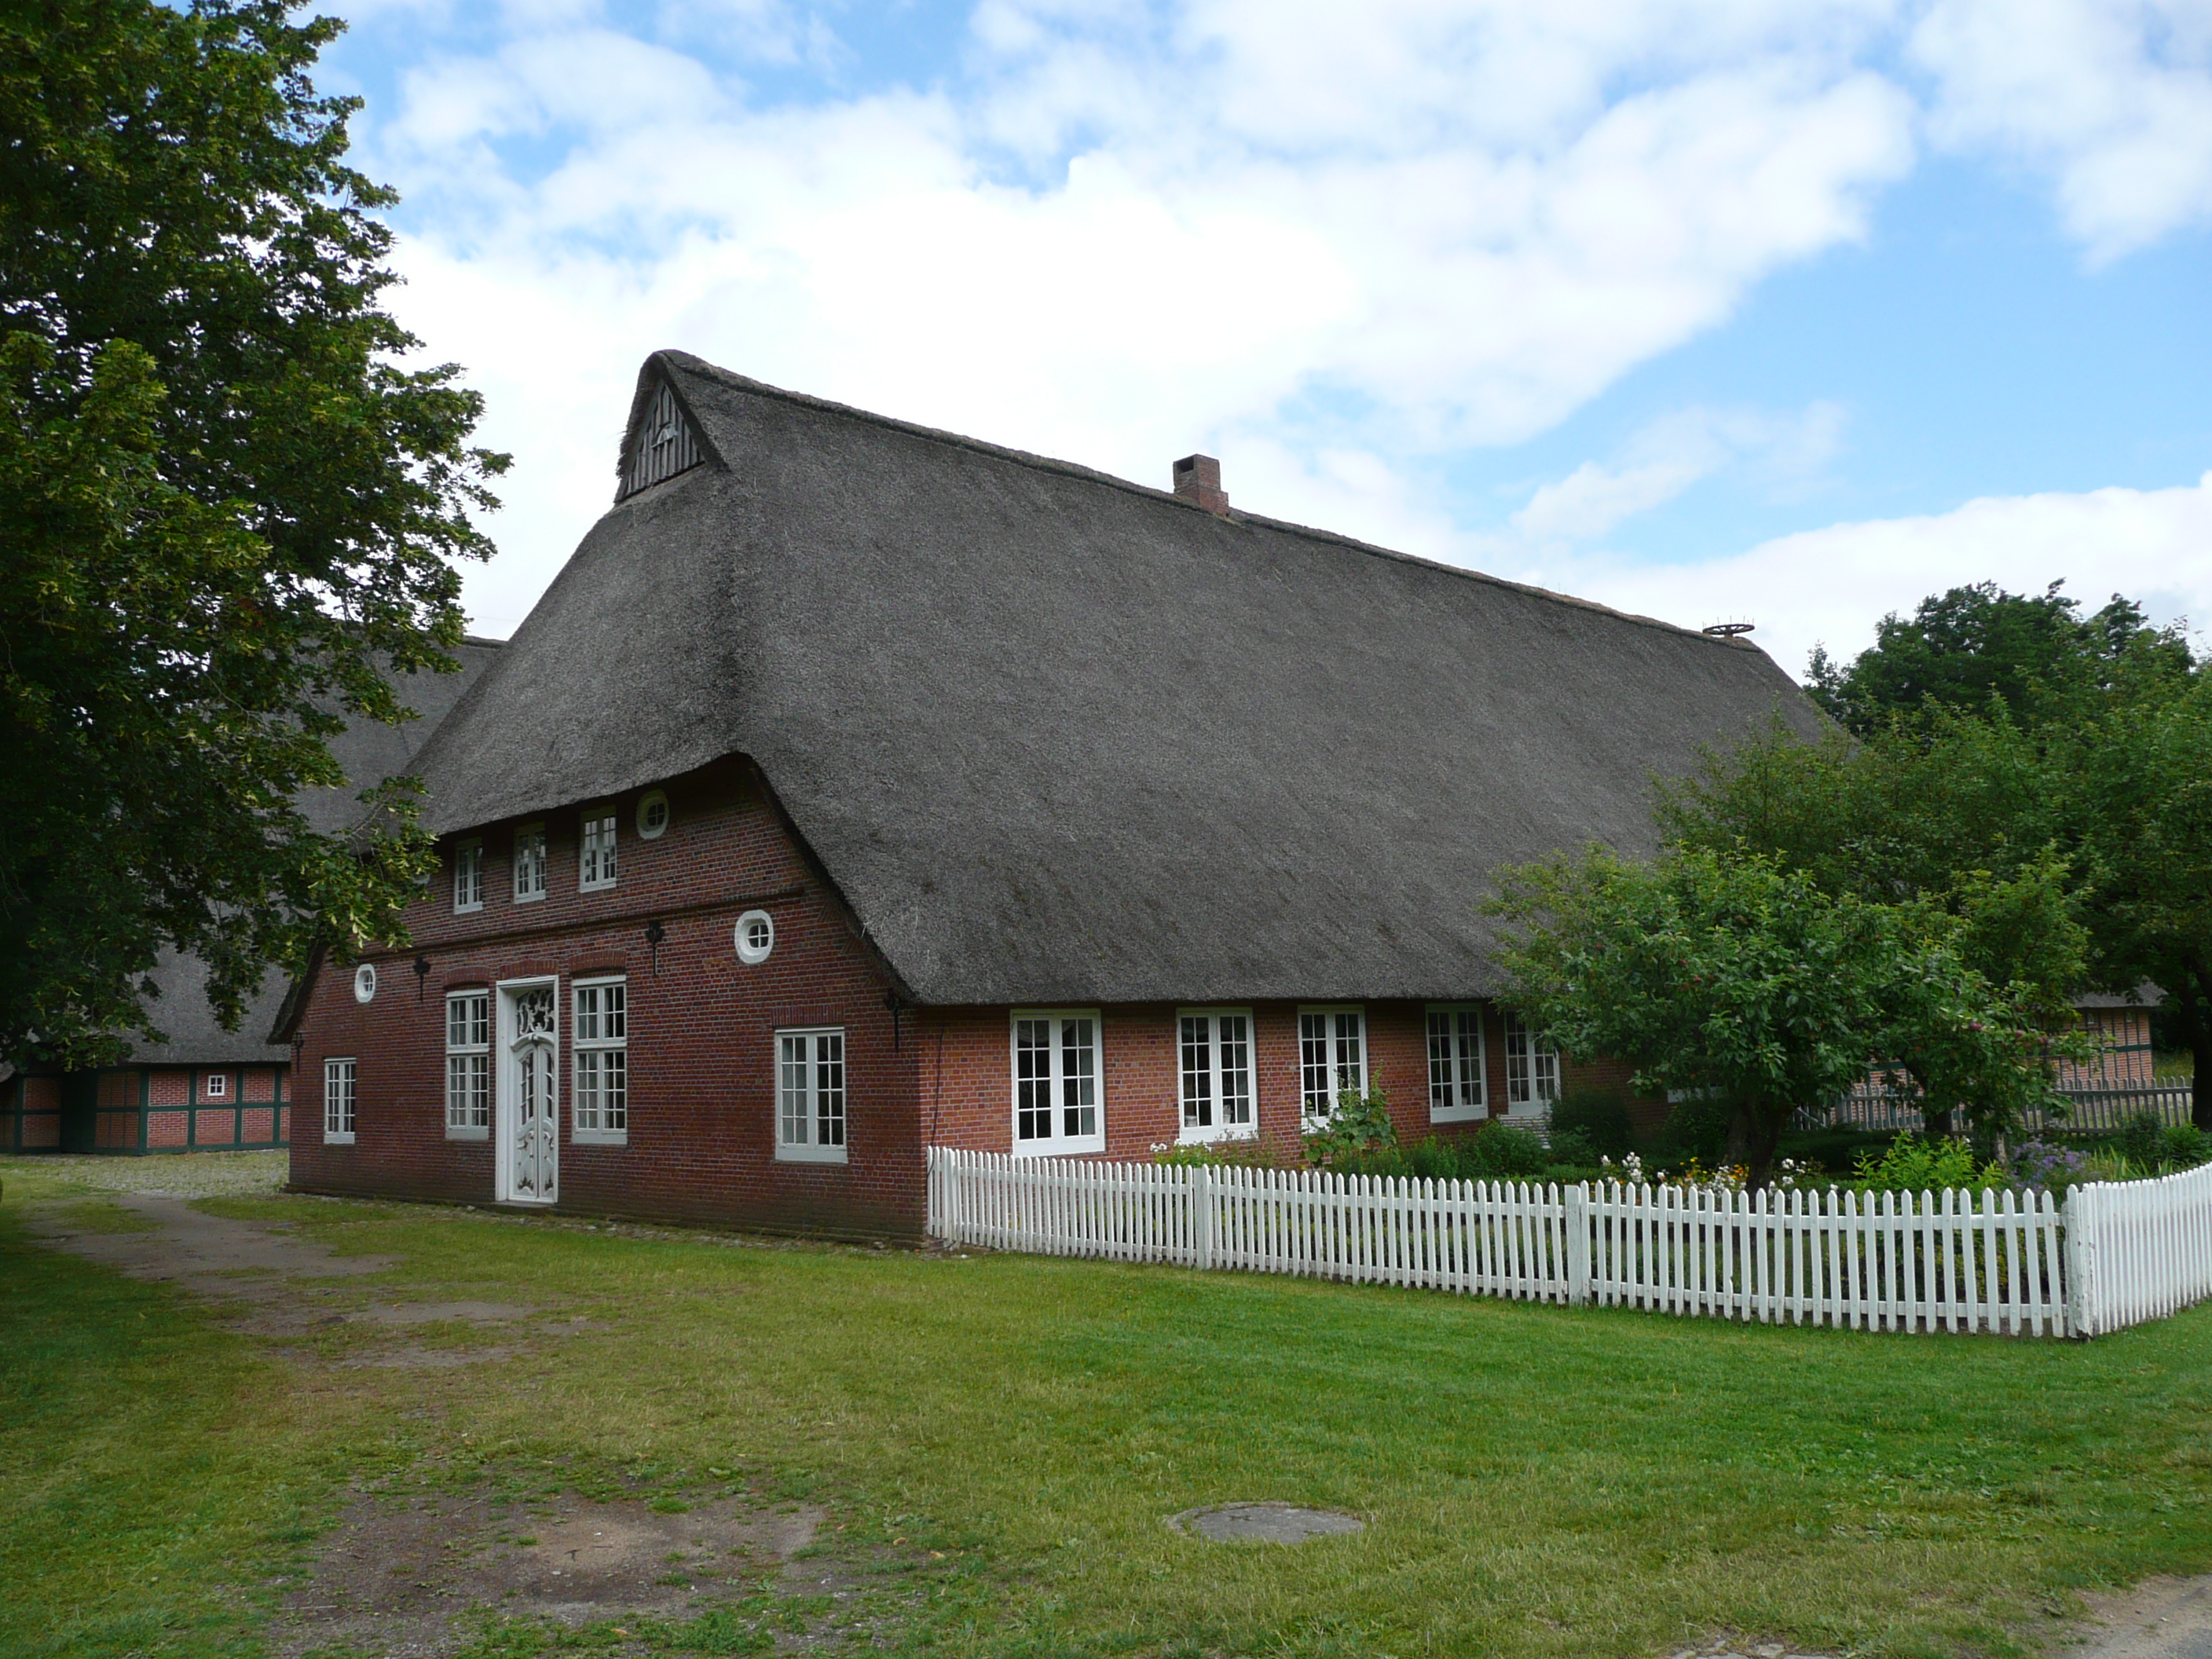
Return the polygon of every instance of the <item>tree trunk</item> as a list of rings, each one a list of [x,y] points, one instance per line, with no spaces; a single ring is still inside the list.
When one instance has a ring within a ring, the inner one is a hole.
[[[1784,1107],[1777,1111],[1763,1110],[1754,1103],[1737,1103],[1733,1109],[1723,1160],[1729,1164],[1746,1167],[1747,1186],[1753,1190],[1765,1187],[1776,1163],[1779,1140],[1793,1114],[1791,1108]]]
[[[2193,1058],[2191,1121],[2197,1129],[2212,1133],[2212,1018],[2208,1018],[2208,1000],[2212,1000],[2212,983],[2209,983],[2201,960],[2192,957],[2185,962],[2182,984],[2179,988],[2185,1033]]]

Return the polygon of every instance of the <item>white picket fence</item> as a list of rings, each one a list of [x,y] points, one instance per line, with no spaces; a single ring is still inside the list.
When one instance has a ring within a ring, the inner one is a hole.
[[[928,1153],[928,1231],[944,1242],[1006,1250],[1312,1276],[1528,1299],[1634,1307],[1673,1314],[1892,1331],[2091,1336],[2163,1316],[2212,1293],[2212,1166],[2159,1181],[2074,1188],[2063,1208],[2048,1193],[1732,1193],[1610,1184],[1566,1187],[1348,1176],[1317,1171],[1036,1159],[934,1147]]]

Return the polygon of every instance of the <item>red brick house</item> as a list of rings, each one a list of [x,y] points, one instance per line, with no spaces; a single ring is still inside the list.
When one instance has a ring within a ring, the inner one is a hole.
[[[270,1036],[284,1005],[288,983],[280,973],[270,973],[234,1031],[222,1029],[206,995],[206,964],[189,954],[165,951],[149,975],[157,991],[149,1012],[161,1037],[132,1033],[128,1055],[111,1067],[69,1071],[32,1063],[17,1072],[0,1065],[0,1152],[69,1152],[118,1154],[276,1148],[289,1143],[291,1049]],[[498,648],[498,641],[469,639],[457,651],[457,673],[409,675],[401,685],[402,702],[417,718],[396,727],[357,719],[331,740],[331,752],[352,784],[311,792],[299,805],[312,827],[323,834],[344,831],[360,813],[359,787],[409,772],[413,755]]]
[[[1544,1111],[1561,1068],[1497,1007],[1489,924],[1475,909],[1496,866],[1593,840],[1650,849],[1649,782],[1776,711],[1809,733],[1818,717],[1758,648],[1230,509],[1212,461],[1177,462],[1172,493],[775,390],[672,352],[644,365],[619,459],[617,501],[419,757],[445,874],[411,915],[412,948],[319,967],[283,1027],[300,1048],[293,1175],[300,1188],[849,1232],[915,1233],[922,1226],[927,1146],[1139,1157],[1161,1142],[1257,1133],[1288,1140],[1345,1085],[1382,1085],[1408,1136]]]

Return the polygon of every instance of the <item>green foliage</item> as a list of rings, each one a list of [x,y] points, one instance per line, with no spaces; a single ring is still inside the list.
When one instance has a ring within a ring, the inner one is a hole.
[[[0,1054],[86,1063],[113,1054],[122,1029],[159,1025],[143,981],[164,945],[204,957],[217,1012],[234,1021],[271,962],[300,966],[315,945],[400,938],[399,914],[427,860],[403,785],[371,790],[341,833],[315,834],[293,803],[298,793],[341,781],[325,744],[346,714],[399,719],[387,672],[443,667],[462,628],[455,560],[489,554],[469,515],[495,505],[484,483],[506,461],[467,442],[481,407],[452,368],[402,369],[396,360],[417,344],[380,306],[391,235],[369,216],[392,198],[343,164],[351,100],[317,96],[306,76],[336,22],[291,23],[283,0],[88,0],[9,10],[0,33]]]
[[[1673,1158],[1690,1158],[1709,1164],[1718,1163],[1726,1149],[1734,1115],[1729,1104],[1717,1097],[1699,1092],[1677,1103],[1671,1108],[1661,1140],[1665,1155]]]
[[[1905,1132],[1898,1135],[1881,1154],[1862,1153],[1856,1161],[1850,1186],[1861,1192],[1887,1191],[1998,1190],[2012,1185],[2006,1171],[1998,1163],[1977,1161],[1972,1145],[1962,1137],[1925,1138]]]
[[[1533,1180],[1545,1175],[1556,1161],[1540,1137],[1528,1130],[1493,1122],[1465,1137],[1430,1137],[1409,1146],[1377,1142],[1336,1156],[1327,1166],[1338,1173],[1445,1181]]]
[[[1476,1177],[1529,1179],[1540,1175],[1553,1160],[1542,1140],[1532,1131],[1502,1123],[1492,1123],[1462,1143],[1462,1168]]]
[[[1939,711],[1912,729],[1895,721],[1862,743],[1835,735],[1808,744],[1778,719],[1760,735],[1728,752],[1708,751],[1691,776],[1660,786],[1656,815],[1668,846],[1726,857],[1745,849],[1807,874],[1823,891],[1879,904],[1911,902],[1958,923],[1952,945],[1963,961],[1993,985],[2008,987],[2047,1028],[2061,1031],[2073,1022],[2071,997],[2087,975],[2087,885],[2061,845],[2066,839],[2063,815],[2039,741],[2007,720],[1985,721]]]
[[[2082,988],[2126,991],[2148,980],[2167,993],[2160,1035],[2191,1050],[2197,1126],[2212,1130],[2212,792],[2202,757],[2212,750],[2212,685],[2178,629],[2149,629],[2139,607],[2120,598],[2088,617],[2055,592],[2025,599],[1985,586],[1931,598],[1910,623],[1890,618],[1875,648],[1846,670],[1817,660],[1814,689],[1862,739],[1802,744],[1781,728],[1662,791],[1662,825],[1672,845],[1717,849],[1741,843],[1809,873],[1826,890],[1887,902],[1910,897],[1960,919],[1965,960],[2040,1016],[2061,1048],[2073,1043],[2061,1005]]]
[[[1254,1137],[1250,1138],[1225,1138],[1208,1142],[1164,1144],[1152,1147],[1152,1163],[1166,1166],[1203,1167],[1285,1168],[1297,1166],[1302,1160],[1302,1150],[1286,1148],[1272,1139]]]
[[[2191,1125],[2168,1128],[2154,1114],[2143,1113],[2130,1118],[2109,1144],[2110,1149],[2121,1156],[2131,1166],[2145,1173],[2169,1172],[2195,1167],[2212,1158],[2212,1137]]]
[[[1724,1103],[1731,1115],[1725,1157],[1763,1183],[1784,1127],[1796,1107],[1840,1097],[1882,1057],[1905,1060],[1934,1101],[1966,1109],[1978,1124],[2000,1130],[2048,1091],[2042,1066],[2049,1046],[2019,988],[1996,988],[1960,955],[1965,922],[1925,904],[1882,904],[1824,890],[1811,876],[1760,853],[1688,848],[1648,866],[1626,864],[1601,850],[1504,872],[1500,894],[1488,907],[1511,927],[1500,957],[1512,981],[1510,997],[1568,1053],[1621,1055],[1638,1066],[1632,1085],[1650,1093],[1681,1091]]]
[[[1348,1087],[1339,1091],[1334,1109],[1326,1120],[1303,1137],[1307,1160],[1319,1168],[1342,1168],[1346,1162],[1395,1146],[1397,1138],[1386,1091],[1379,1083],[1371,1083],[1365,1094]]]
[[[1579,1167],[1595,1166],[1601,1154],[1587,1130],[1578,1127],[1555,1127],[1551,1132],[1548,1152],[1552,1163],[1557,1165]]]
[[[2008,708],[2032,720],[2052,717],[2073,706],[2082,695],[2108,686],[2122,666],[2132,663],[2183,678],[2191,671],[2191,653],[2181,629],[2153,629],[2138,605],[2118,595],[2090,617],[2054,581],[2042,596],[2014,595],[1987,581],[1923,599],[1909,620],[1890,613],[1877,627],[1876,643],[1845,665],[1835,663],[1817,647],[1806,679],[1809,695],[1846,728],[1863,737],[1882,728],[1894,715],[1916,716],[1939,708],[1981,715]]]
[[[1579,1135],[1591,1155],[1589,1159],[1569,1159],[1562,1161],[1594,1161],[1597,1156],[1621,1158],[1632,1149],[1633,1135],[1626,1099],[1616,1091],[1594,1089],[1569,1089],[1554,1103],[1549,1117],[1555,1150],[1562,1147],[1562,1136]]]

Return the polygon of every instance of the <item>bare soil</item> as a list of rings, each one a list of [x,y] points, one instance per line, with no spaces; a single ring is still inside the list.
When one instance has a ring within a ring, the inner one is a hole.
[[[287,1594],[270,1645],[284,1659],[329,1647],[403,1659],[435,1659],[466,1640],[470,1614],[482,1609],[574,1626],[631,1617],[682,1620],[720,1601],[774,1587],[817,1534],[824,1514],[815,1508],[762,1508],[732,1500],[705,1504],[682,1514],[660,1513],[641,1501],[590,1502],[563,1498],[523,1517],[501,1517],[483,1495],[438,1495],[394,1503],[364,1495],[326,1538],[308,1582]]]
[[[2087,1645],[2070,1653],[2068,1659],[2212,1659],[2212,1577],[2149,1579],[2122,1594],[2091,1599],[2096,1623],[2087,1635]]]

